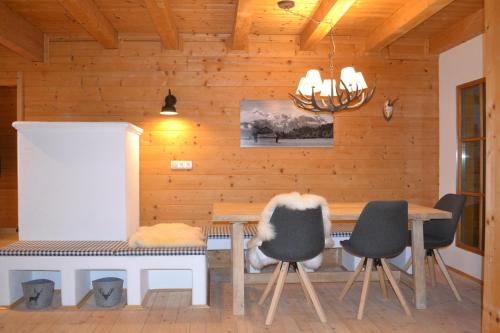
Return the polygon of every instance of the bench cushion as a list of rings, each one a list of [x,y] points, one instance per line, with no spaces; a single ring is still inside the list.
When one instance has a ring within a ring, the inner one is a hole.
[[[203,227],[203,231],[207,239],[229,239],[231,235],[231,226],[227,224],[222,225],[211,225]],[[257,231],[257,224],[244,224],[244,237],[249,238],[253,237]]]
[[[331,235],[333,237],[344,237],[348,238],[350,237],[352,233],[350,232],[332,232]]]
[[[231,232],[231,226],[226,224],[222,225],[211,225],[203,227],[203,233],[207,239],[223,239],[230,238]],[[244,224],[244,237],[249,238],[253,237],[257,231],[257,224]],[[337,231],[332,231],[331,236],[334,237],[350,237],[352,232]]]
[[[163,256],[186,255],[202,255],[206,254],[206,246],[200,247],[185,247],[163,248],[129,248],[127,241],[18,241],[0,249],[0,256]]]
[[[0,249],[0,255],[5,256],[112,256],[116,250],[128,244],[126,242],[118,241],[18,241]]]
[[[201,247],[180,247],[158,248],[132,248],[128,247],[125,249],[120,249],[115,251],[114,255],[117,256],[175,256],[198,255],[205,255],[207,251],[206,245]]]

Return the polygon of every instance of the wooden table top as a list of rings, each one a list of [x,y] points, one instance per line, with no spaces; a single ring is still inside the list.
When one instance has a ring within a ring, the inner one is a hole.
[[[214,203],[212,212],[212,221],[237,222],[249,222],[258,221],[266,203]],[[330,214],[332,221],[350,221],[357,220],[362,210],[367,202],[346,202],[344,203],[333,203],[329,204]],[[409,210],[408,214],[410,220],[418,219],[422,220],[439,219],[447,219],[451,218],[451,213],[449,212],[414,204],[409,204]]]

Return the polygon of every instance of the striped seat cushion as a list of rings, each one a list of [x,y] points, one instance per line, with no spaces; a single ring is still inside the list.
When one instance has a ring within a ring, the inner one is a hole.
[[[18,241],[0,249],[0,255],[5,256],[112,256],[116,250],[127,246],[127,242],[119,241]]]
[[[203,232],[206,238],[211,239],[223,239],[230,238],[231,232],[231,226],[226,224],[222,225],[211,225],[203,227]],[[244,224],[244,237],[249,238],[253,237],[257,232],[257,224]],[[331,236],[334,237],[350,237],[352,232],[337,231],[332,231]]]
[[[345,237],[347,238],[351,236],[351,232],[332,232],[331,235],[333,237],[340,237],[344,238]]]
[[[19,241],[0,249],[0,256],[156,256],[193,255],[202,255],[206,254],[206,246],[200,247],[185,247],[163,248],[129,248],[127,241]]]
[[[203,226],[203,231],[206,238],[211,239],[223,239],[230,238],[231,234],[231,226],[227,224],[221,225],[216,225]],[[257,224],[244,224],[244,237],[249,238],[253,237],[257,231]]]
[[[192,255],[205,255],[207,251],[207,246],[199,247],[183,247],[161,248],[131,248],[127,246],[127,249],[122,249],[115,251],[114,255],[119,256],[169,256]]]

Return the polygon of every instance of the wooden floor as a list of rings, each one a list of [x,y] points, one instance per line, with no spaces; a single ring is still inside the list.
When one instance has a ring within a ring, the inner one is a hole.
[[[144,309],[133,309],[121,308],[109,310],[98,310],[90,303],[78,310],[27,311],[21,306],[14,310],[0,310],[0,332],[121,332],[277,332],[281,333],[290,332],[399,332],[437,332],[480,332],[480,311],[481,287],[476,283],[453,274],[464,300],[462,303],[458,303],[440,275],[436,288],[429,285],[429,309],[421,311],[413,310],[413,318],[406,317],[392,292],[390,300],[384,301],[377,283],[372,283],[363,321],[355,320],[361,287],[360,283],[356,283],[351,291],[343,302],[336,300],[344,284],[338,283],[314,284],[329,321],[325,326],[319,322],[313,308],[305,299],[299,284],[286,284],[273,325],[267,331],[264,326],[265,317],[270,298],[262,308],[256,304],[265,285],[251,285],[246,287],[246,298],[247,314],[243,317],[232,316],[230,273],[227,268],[211,271],[211,306],[207,308],[190,308],[190,291],[153,291]],[[412,300],[410,290],[402,285],[403,291],[408,300]]]

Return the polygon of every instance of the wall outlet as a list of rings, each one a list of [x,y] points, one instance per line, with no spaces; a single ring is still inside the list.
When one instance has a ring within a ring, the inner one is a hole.
[[[191,170],[192,168],[192,161],[178,160],[171,160],[170,165],[171,169],[174,170]]]

